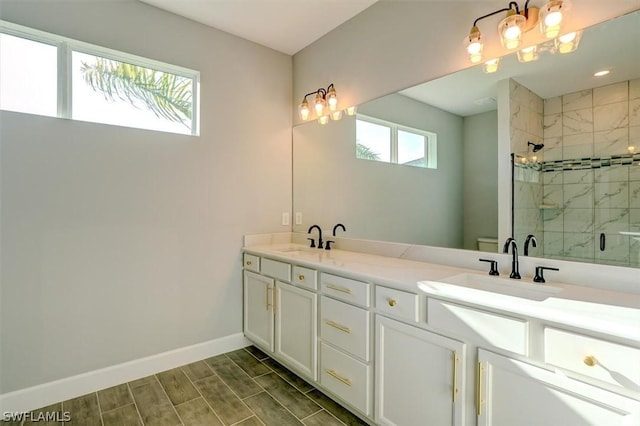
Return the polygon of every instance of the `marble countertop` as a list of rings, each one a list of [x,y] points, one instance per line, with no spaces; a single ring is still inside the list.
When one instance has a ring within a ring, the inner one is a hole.
[[[548,280],[546,286],[556,288],[558,292],[545,296],[544,300],[534,300],[495,293],[470,286],[450,287],[457,291],[449,292],[438,289],[437,283],[457,282],[453,278],[466,274],[491,280],[486,273],[481,271],[411,260],[336,249],[331,251],[314,249],[295,243],[273,244],[244,247],[245,252],[312,268],[318,268],[326,272],[429,296],[471,304],[588,329],[601,333],[622,338],[640,346],[640,295],[616,291],[566,284]],[[532,277],[524,277],[517,284],[522,287],[529,283],[535,291],[537,284],[532,282]],[[509,283],[509,279],[502,275],[495,283]]]

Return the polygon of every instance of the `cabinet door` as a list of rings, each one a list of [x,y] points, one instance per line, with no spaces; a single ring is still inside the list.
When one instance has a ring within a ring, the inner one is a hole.
[[[276,330],[276,354],[298,372],[314,380],[317,380],[317,295],[309,291],[283,283],[277,281],[276,286],[275,306]]]
[[[264,349],[274,352],[274,333],[273,296],[274,280],[245,270],[244,275],[244,332],[246,337]]]
[[[479,408],[478,425],[507,426],[572,425],[617,426],[640,424],[640,402],[622,396],[588,384],[571,379],[559,373],[518,360],[480,349],[478,355],[480,365],[477,400]]]
[[[464,402],[464,390],[465,344],[394,320],[376,316],[376,344],[375,365],[376,399],[376,422],[383,425],[411,426],[424,425],[461,425]]]

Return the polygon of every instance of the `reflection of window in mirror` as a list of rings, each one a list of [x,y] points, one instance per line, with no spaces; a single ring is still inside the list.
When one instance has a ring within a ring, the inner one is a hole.
[[[371,117],[358,114],[356,121],[356,158],[396,164],[427,168],[437,168],[436,142],[437,138],[435,133],[408,127]]]

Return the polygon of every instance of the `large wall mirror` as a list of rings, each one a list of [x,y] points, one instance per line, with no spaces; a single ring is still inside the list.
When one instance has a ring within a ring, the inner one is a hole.
[[[345,223],[348,237],[486,251],[498,251],[498,236],[511,235],[511,221],[497,223],[499,215],[513,208],[514,235],[522,247],[527,236],[533,233],[538,243],[528,248],[531,256],[640,267],[640,44],[640,10],[584,30],[577,51],[567,54],[551,54],[548,45],[541,46],[538,60],[521,64],[515,54],[502,57],[498,71],[488,75],[477,66],[359,105],[357,115],[323,125],[313,121],[293,128],[293,212],[302,222],[293,224],[295,232],[305,232],[312,223],[329,230],[337,223]],[[512,152],[515,158],[514,204],[502,201],[498,189],[511,174],[507,166]],[[372,127],[381,134],[382,142],[366,131]],[[607,76],[594,77],[595,71],[611,70]]]

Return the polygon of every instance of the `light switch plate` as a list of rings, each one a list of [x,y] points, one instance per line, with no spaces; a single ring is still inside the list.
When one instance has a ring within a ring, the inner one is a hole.
[[[282,215],[282,225],[285,226],[289,225],[290,223],[290,217],[289,212],[283,212]]]
[[[302,212],[296,212],[295,215],[295,224],[298,225],[302,225]]]

